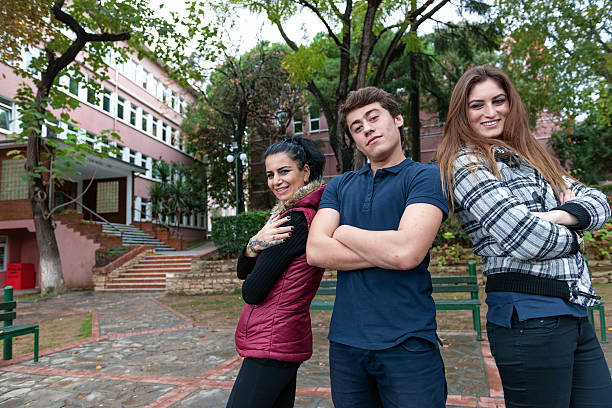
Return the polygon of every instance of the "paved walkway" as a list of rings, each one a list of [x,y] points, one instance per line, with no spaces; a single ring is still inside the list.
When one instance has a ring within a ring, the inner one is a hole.
[[[73,407],[145,407],[149,408],[224,407],[241,362],[234,349],[233,329],[223,328],[216,329],[195,327],[188,318],[168,308],[158,301],[160,295],[130,295],[107,293],[81,292],[32,303],[21,302],[18,315],[28,320],[40,315],[59,315],[90,311],[93,316],[93,336],[78,342],[42,350],[39,362],[33,363],[31,355],[0,362],[0,407],[42,407],[46,408]],[[476,342],[472,333],[456,332],[439,332],[446,345],[442,351],[446,366],[449,390],[448,407],[504,407],[501,386],[487,341]],[[299,371],[296,407],[321,408],[333,407],[330,396],[326,330],[315,330],[315,350],[312,359],[302,365]],[[605,347],[607,356],[612,356],[609,342]]]

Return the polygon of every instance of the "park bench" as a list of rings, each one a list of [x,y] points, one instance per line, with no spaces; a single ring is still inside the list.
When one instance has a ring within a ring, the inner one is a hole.
[[[4,288],[4,301],[0,303],[0,318],[4,323],[4,327],[0,327],[0,340],[4,340],[3,351],[3,359],[8,360],[12,359],[12,338],[28,334],[34,334],[34,362],[38,362],[39,330],[39,326],[36,324],[13,324],[13,322],[16,318],[16,312],[14,311],[16,307],[16,301],[13,300],[13,286],[8,286]]]
[[[468,275],[464,276],[432,276],[432,288],[434,293],[469,293],[469,298],[457,299],[435,299],[436,310],[472,310],[473,326],[477,334],[477,340],[482,340],[480,317],[480,307],[481,303],[478,296],[478,285],[476,273],[476,266],[474,261],[468,262]],[[336,290],[336,280],[323,280],[315,296],[335,296]],[[310,310],[333,310],[334,299],[319,299],[315,298],[311,304]]]
[[[600,305],[592,306],[588,307],[588,318],[593,327],[595,328],[594,319],[594,310],[599,312],[600,323],[601,337],[601,342],[605,343],[607,342],[606,333],[606,328],[604,308],[604,304],[603,301]]]

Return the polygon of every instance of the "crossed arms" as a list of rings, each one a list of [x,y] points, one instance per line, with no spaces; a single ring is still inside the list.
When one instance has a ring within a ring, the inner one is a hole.
[[[319,209],[312,223],[308,238],[306,251],[308,263],[315,266],[346,271],[375,267],[397,270],[408,270],[417,267],[422,261],[430,248],[440,226],[443,216],[442,210],[432,204],[416,203],[406,206],[397,230],[389,230],[379,231],[367,230],[347,225],[340,225],[340,215],[338,211],[330,208]]]

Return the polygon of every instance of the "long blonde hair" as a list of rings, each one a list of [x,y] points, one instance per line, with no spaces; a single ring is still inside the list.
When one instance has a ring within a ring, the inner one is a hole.
[[[444,190],[448,194],[450,206],[454,208],[453,186],[455,179],[455,161],[460,150],[465,147],[472,150],[472,153],[485,159],[488,166],[497,178],[502,179],[493,153],[497,147],[504,147],[516,153],[537,170],[553,188],[557,194],[567,188],[563,176],[569,176],[557,160],[548,153],[533,136],[529,124],[528,114],[515,88],[506,74],[491,65],[483,65],[474,67],[465,72],[455,85],[451,98],[448,115],[444,127],[443,139],[437,149],[436,159],[440,168]],[[468,118],[468,98],[472,88],[477,84],[483,82],[491,78],[505,91],[509,106],[509,112],[505,120],[502,139],[486,138],[477,134],[472,130]]]

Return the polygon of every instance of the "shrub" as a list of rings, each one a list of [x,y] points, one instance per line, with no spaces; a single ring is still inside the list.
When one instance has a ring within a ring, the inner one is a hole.
[[[595,121],[590,118],[583,122],[561,132],[556,132],[551,136],[550,141],[561,162],[567,164],[571,167],[570,174],[586,184],[594,184],[612,178],[612,129],[598,125]]]
[[[583,252],[586,259],[595,260],[612,260],[612,219],[605,224],[603,228],[597,231],[585,231],[584,236],[584,248]]]
[[[471,240],[461,227],[456,217],[450,216],[446,221],[442,223],[433,243],[433,247],[448,245],[460,245],[464,247],[471,248],[472,244]]]
[[[243,212],[236,216],[219,216],[211,218],[212,225],[211,238],[218,249],[221,256],[227,258],[237,256],[251,237],[257,233],[267,221],[269,217],[269,211],[256,210],[256,211]]]

